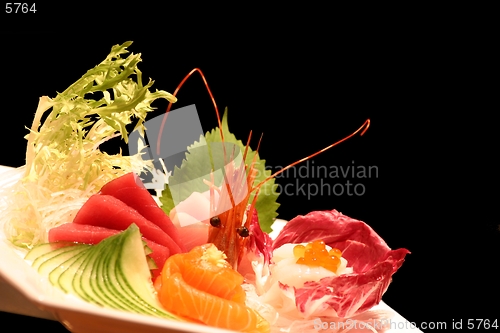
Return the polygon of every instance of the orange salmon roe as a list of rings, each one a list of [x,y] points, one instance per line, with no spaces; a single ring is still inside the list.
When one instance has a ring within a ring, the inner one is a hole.
[[[293,250],[294,255],[297,259],[296,263],[299,264],[307,265],[311,267],[316,267],[320,266],[331,271],[335,273],[340,265],[341,261],[342,252],[337,248],[333,248],[329,251],[326,249],[324,241],[320,240],[316,240],[309,243],[305,246],[300,244],[295,246]]]

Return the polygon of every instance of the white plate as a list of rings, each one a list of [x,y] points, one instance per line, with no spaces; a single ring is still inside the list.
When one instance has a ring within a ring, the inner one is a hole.
[[[42,279],[38,273],[22,259],[24,253],[18,250],[7,241],[3,230],[3,226],[0,221],[0,286],[0,311],[10,312],[30,316],[60,321],[67,329],[75,333],[86,332],[101,333],[129,333],[144,332],[153,333],[157,332],[168,333],[192,332],[223,333],[228,331],[195,324],[183,323],[110,309],[102,308],[65,294]],[[416,333],[421,331],[414,327],[396,312],[382,301],[376,308],[392,311],[394,315],[391,319],[391,327],[398,327],[385,332],[407,332]],[[19,174],[18,170],[0,165],[0,187],[18,179]]]

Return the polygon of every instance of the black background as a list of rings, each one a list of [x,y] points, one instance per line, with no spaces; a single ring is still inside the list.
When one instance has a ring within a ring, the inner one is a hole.
[[[158,18],[155,25],[147,22],[128,24],[134,27],[129,33],[118,22],[101,25],[98,17],[84,29],[68,25],[58,27],[52,22],[28,29],[20,25],[5,27],[1,36],[2,92],[2,129],[0,137],[6,152],[0,155],[0,165],[15,166],[24,164],[26,126],[30,126],[40,95],[54,96],[104,59],[113,45],[133,40],[130,51],[142,54],[144,79],[154,78],[156,88],[172,92],[191,69],[198,67],[205,74],[220,110],[229,107],[229,129],[244,141],[251,129],[254,135],[253,148],[263,133],[260,155],[273,167],[284,166],[310,154],[348,135],[370,118],[371,126],[364,136],[356,136],[312,160],[316,166],[377,166],[378,177],[351,180],[363,184],[366,191],[362,196],[328,195],[310,197],[300,194],[280,197],[279,217],[286,219],[315,210],[337,210],[371,225],[392,248],[404,247],[412,251],[382,299],[411,322],[446,321],[473,318],[495,318],[485,302],[499,297],[492,266],[500,252],[499,222],[492,209],[498,183],[493,158],[495,153],[494,120],[486,101],[493,92],[481,75],[488,77],[490,44],[466,22],[442,25],[430,19],[405,22],[405,17],[392,23],[329,23],[319,26],[303,25],[299,19],[263,27],[259,19],[240,32],[228,21],[218,30],[209,23],[197,25],[194,18],[187,16],[182,25]],[[194,74],[179,93],[177,107],[196,104],[205,131],[217,126],[214,109],[200,76]],[[168,103],[159,100],[152,116],[162,114]],[[26,321],[17,316],[2,314],[2,319],[13,322]],[[36,320],[37,325],[56,329],[60,324]],[[276,179],[283,186],[296,180],[289,177]],[[320,178],[311,178],[306,181],[319,186]]]

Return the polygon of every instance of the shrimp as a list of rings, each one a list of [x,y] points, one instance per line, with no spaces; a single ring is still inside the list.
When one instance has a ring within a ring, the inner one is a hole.
[[[366,120],[358,129],[342,139],[337,141],[314,153],[292,163],[269,176],[258,184],[254,184],[256,179],[257,170],[255,168],[255,164],[262,138],[260,138],[253,161],[247,166],[245,162],[252,133],[250,132],[243,154],[242,162],[238,164],[232,160],[234,152],[228,152],[224,142],[224,136],[220,114],[215,100],[205,77],[199,68],[194,68],[181,82],[173,93],[174,98],[185,82],[194,72],[198,72],[201,76],[215,108],[223,148],[226,167],[222,170],[224,178],[223,185],[219,188],[209,181],[204,182],[210,187],[210,203],[211,215],[207,243],[212,243],[227,256],[227,260],[236,271],[249,241],[251,217],[255,212],[255,203],[262,185],[288,169],[326,151],[359,133],[362,137],[370,125],[370,119]],[[158,137],[157,149],[160,154],[160,141],[165,123],[172,104],[170,101],[163,118]],[[215,191],[218,191],[218,199],[215,203]],[[249,202],[251,196],[254,191],[253,201]]]

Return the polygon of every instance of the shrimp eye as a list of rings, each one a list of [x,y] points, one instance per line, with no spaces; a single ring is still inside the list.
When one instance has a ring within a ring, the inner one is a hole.
[[[210,223],[212,226],[217,228],[221,226],[221,221],[219,217],[218,216],[214,216],[210,219]]]
[[[248,237],[249,235],[249,231],[246,227],[242,226],[244,227],[240,227],[236,229],[237,233],[242,237]]]

